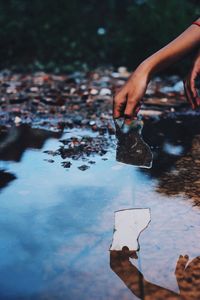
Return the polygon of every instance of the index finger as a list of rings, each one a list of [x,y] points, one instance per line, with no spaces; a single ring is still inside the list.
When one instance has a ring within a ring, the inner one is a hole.
[[[197,73],[193,71],[191,74],[190,81],[190,88],[194,98],[198,97],[197,96],[196,83],[196,79],[198,74]]]
[[[118,92],[120,93],[116,93],[118,94],[114,96],[113,103],[113,118],[119,118],[124,116],[124,108],[125,110],[127,100],[126,99],[126,94],[122,93]]]

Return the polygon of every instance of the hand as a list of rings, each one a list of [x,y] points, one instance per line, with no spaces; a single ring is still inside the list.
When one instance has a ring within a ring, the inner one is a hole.
[[[186,268],[186,266],[189,260],[189,256],[187,255],[180,255],[178,260],[177,263],[175,271],[175,274],[178,282],[184,277],[184,273]]]
[[[185,90],[186,96],[193,109],[200,105],[200,98],[197,92],[195,81],[200,74],[200,51],[199,51],[194,61],[193,66],[184,83]]]
[[[140,65],[132,74],[129,79],[123,87],[118,91],[114,97],[114,105],[113,114],[114,118],[118,118],[123,117],[125,120],[127,122],[134,118],[137,114],[140,108],[140,102],[144,95],[146,91],[149,80],[148,75],[148,73],[144,67],[145,66]]]

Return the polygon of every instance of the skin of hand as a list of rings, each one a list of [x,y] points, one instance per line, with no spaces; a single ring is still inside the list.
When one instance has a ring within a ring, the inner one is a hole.
[[[158,71],[162,70],[172,63],[175,62],[200,44],[200,30],[199,26],[193,24],[174,40],[168,44],[163,48],[152,55],[140,64],[138,68],[134,71],[127,82],[114,96],[113,115],[114,118],[118,118],[123,117],[128,125],[136,115],[140,108],[139,104],[145,93],[149,82],[151,77]],[[200,22],[200,19],[196,20]]]
[[[187,98],[193,109],[194,109],[198,106],[200,106],[200,98],[197,92],[195,85],[195,81],[200,74],[200,50],[199,50],[194,60],[193,65],[185,81],[184,80],[185,93]]]
[[[157,285],[146,280],[143,275],[137,268],[130,260],[130,258],[137,258],[137,254],[133,251],[129,251],[125,250],[126,251],[110,251],[110,267],[119,277],[126,285],[132,292],[137,297],[140,299],[153,300],[160,299],[183,300],[178,294],[172,291]]]
[[[115,118],[124,117],[126,121],[126,123],[129,123],[134,116],[135,115],[136,116],[139,109],[139,105],[138,104],[143,97],[146,91],[148,83],[149,83],[149,78],[148,73],[143,65],[140,65],[132,74],[126,83],[118,92],[115,96],[114,99],[114,116]]]
[[[180,255],[178,260],[177,263],[175,271],[175,274],[178,284],[183,280],[184,276],[184,272],[187,264],[189,260],[189,259],[188,255],[182,256],[184,255]]]
[[[193,260],[189,262],[189,256],[187,255],[180,255],[180,256],[177,262],[175,273],[180,292],[181,299],[184,300],[193,300],[200,299],[200,257],[197,257],[193,259]]]

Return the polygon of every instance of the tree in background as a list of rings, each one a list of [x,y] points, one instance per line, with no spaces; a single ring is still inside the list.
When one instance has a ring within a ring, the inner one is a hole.
[[[157,0],[104,0],[100,1],[94,0],[75,0],[71,1],[67,0],[36,0],[32,1],[28,0],[0,0],[0,37],[1,41],[0,56],[0,67],[6,67],[14,65],[20,66],[34,65],[41,68],[54,69],[56,66],[69,69],[73,66],[80,68],[84,63],[91,67],[104,64],[110,64],[115,66],[124,65],[134,68],[137,64],[150,54],[161,47],[172,39],[187,27],[200,13],[197,1],[181,0],[165,0],[161,1]]]

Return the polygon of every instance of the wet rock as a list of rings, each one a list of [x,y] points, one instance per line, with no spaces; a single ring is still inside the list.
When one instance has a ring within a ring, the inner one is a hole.
[[[112,87],[121,87],[127,79],[129,73],[125,67],[120,67],[117,72],[112,69],[98,69],[92,72],[86,73],[76,72],[70,75],[61,75],[49,74],[42,72],[38,72],[31,74],[13,74],[10,72],[1,73],[1,80],[0,101],[4,104],[4,108],[11,114],[8,104],[12,104],[13,108],[17,108],[20,103],[22,115],[19,115],[24,123],[24,115],[28,113],[32,116],[32,123],[35,124],[37,117],[46,116],[53,114],[55,118],[59,119],[61,114],[72,121],[65,127],[82,126],[88,126],[88,122],[84,122],[84,120],[98,120],[102,118],[101,114],[107,112],[106,118],[103,117],[104,126],[108,126],[108,121],[112,119]],[[143,111],[148,106],[156,106],[161,114],[172,106],[177,110],[179,107],[184,109],[183,103],[185,104],[181,88],[181,82],[179,77],[167,77],[163,80],[159,77],[152,80],[149,86],[151,96],[156,101],[152,101],[147,97],[144,101]],[[74,114],[76,112],[76,117],[82,119],[81,121],[73,120]],[[93,131],[98,131],[98,125],[93,127]],[[170,91],[163,90],[164,87],[170,87]],[[169,97],[174,97],[173,104]],[[49,128],[53,127],[49,122]],[[164,97],[168,100],[163,102]],[[93,116],[95,112],[95,119]]]
[[[82,165],[78,167],[79,170],[84,171],[90,168],[90,167],[86,165]]]
[[[97,95],[99,93],[97,89],[91,89],[90,94],[93,95]]]
[[[93,120],[89,122],[89,125],[92,126],[96,125],[96,122]]]
[[[90,164],[95,164],[97,162],[93,161],[91,161],[91,160],[87,162]]]
[[[65,162],[61,162],[61,165],[65,168],[70,168],[72,164],[70,161],[63,161]]]
[[[43,160],[50,163],[54,163],[54,160],[52,159],[45,159]]]
[[[74,117],[73,116],[72,120],[75,125],[81,125],[83,120],[83,117],[79,115]]]
[[[42,152],[45,153],[49,155],[54,156],[58,155],[60,153],[57,151],[50,150],[46,150]]]
[[[65,146],[61,146],[58,150],[59,153],[63,159],[67,158],[71,158],[75,160],[88,158],[90,156],[97,155],[102,156],[106,154],[110,146],[114,143],[108,139],[104,136],[100,136],[92,137],[93,136],[72,137],[67,139],[61,140],[59,141]]]
[[[102,88],[100,91],[99,95],[100,93],[100,97],[101,96],[111,95],[112,93],[110,89],[106,88]]]
[[[130,73],[128,72],[126,67],[121,66],[121,67],[118,68],[118,72],[120,77],[127,78],[130,76]]]
[[[22,119],[20,117],[16,116],[14,120],[15,124],[17,125],[21,123]]]
[[[34,87],[30,87],[30,91],[34,93],[38,92],[39,90],[40,89],[36,86],[32,86]]]

